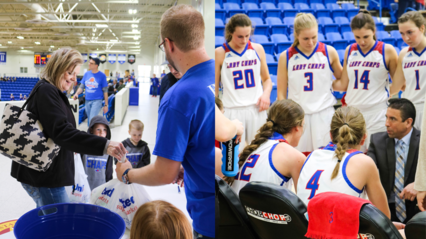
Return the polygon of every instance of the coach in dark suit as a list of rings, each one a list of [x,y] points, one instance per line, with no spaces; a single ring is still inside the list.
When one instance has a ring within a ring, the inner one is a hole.
[[[419,153],[420,131],[413,127],[416,114],[414,105],[408,99],[391,99],[386,115],[386,122],[387,132],[383,132],[372,134],[370,144],[367,155],[371,157],[375,162],[378,168],[381,182],[386,193],[391,213],[391,220],[406,223],[419,211],[416,198],[417,192],[414,188],[414,182]]]

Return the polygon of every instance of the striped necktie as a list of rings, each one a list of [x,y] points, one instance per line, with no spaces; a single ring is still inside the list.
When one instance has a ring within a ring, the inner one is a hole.
[[[406,218],[406,213],[405,200],[400,198],[399,196],[402,191],[404,188],[404,179],[405,157],[405,143],[401,140],[399,140],[397,144],[397,155],[395,177],[395,181],[394,188],[395,198],[396,214],[398,218],[401,222],[404,222]]]

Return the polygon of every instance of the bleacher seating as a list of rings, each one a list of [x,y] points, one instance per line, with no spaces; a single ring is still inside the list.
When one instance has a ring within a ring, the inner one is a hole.
[[[341,35],[343,35],[343,39],[347,41],[348,41],[348,45],[351,44],[355,43],[355,38],[353,33],[351,32],[345,32]]]
[[[322,17],[331,17],[331,11],[325,8],[325,6],[321,3],[312,3],[312,0],[311,2],[311,9],[313,9],[317,18]]]
[[[15,99],[15,100],[19,100],[19,98],[20,94],[25,95],[28,97],[35,84],[36,84],[39,79],[35,77],[16,77],[16,81],[14,82],[13,82],[9,80],[8,82],[0,81],[1,96],[1,100],[4,101],[9,101],[10,99],[10,95],[13,94]]]
[[[344,34],[342,33],[346,32],[351,32],[350,22],[348,18],[344,17],[337,17],[335,18],[334,19],[335,23],[338,24],[339,24],[340,33]]]
[[[309,7],[306,3],[301,3],[299,0],[298,2],[294,4],[295,9],[299,11],[299,12],[310,13],[314,15],[314,10]]]

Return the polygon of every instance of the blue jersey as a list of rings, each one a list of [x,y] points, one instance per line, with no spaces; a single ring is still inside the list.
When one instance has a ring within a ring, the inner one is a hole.
[[[81,82],[84,86],[86,90],[86,100],[95,100],[104,99],[104,96],[102,88],[107,87],[108,85],[106,78],[106,76],[103,72],[99,71],[95,74],[90,71],[89,71],[85,73],[83,78]]]
[[[163,97],[159,110],[156,144],[153,154],[172,160],[181,162],[185,170],[184,176],[185,190],[187,198],[187,209],[193,221],[193,227],[198,233],[210,237],[215,237],[215,206],[214,171],[214,147],[213,143],[215,110],[214,104],[215,63],[213,59],[191,67],[185,74]]]
[[[158,86],[159,84],[159,79],[157,78],[151,78],[151,81],[154,86]]]

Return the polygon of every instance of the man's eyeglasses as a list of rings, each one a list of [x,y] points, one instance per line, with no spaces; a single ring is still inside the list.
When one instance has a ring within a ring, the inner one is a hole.
[[[158,46],[161,51],[162,49],[163,53],[165,51],[164,48],[165,40],[166,38],[165,38],[162,43]],[[169,41],[174,41],[168,38],[166,39],[169,39]]]

